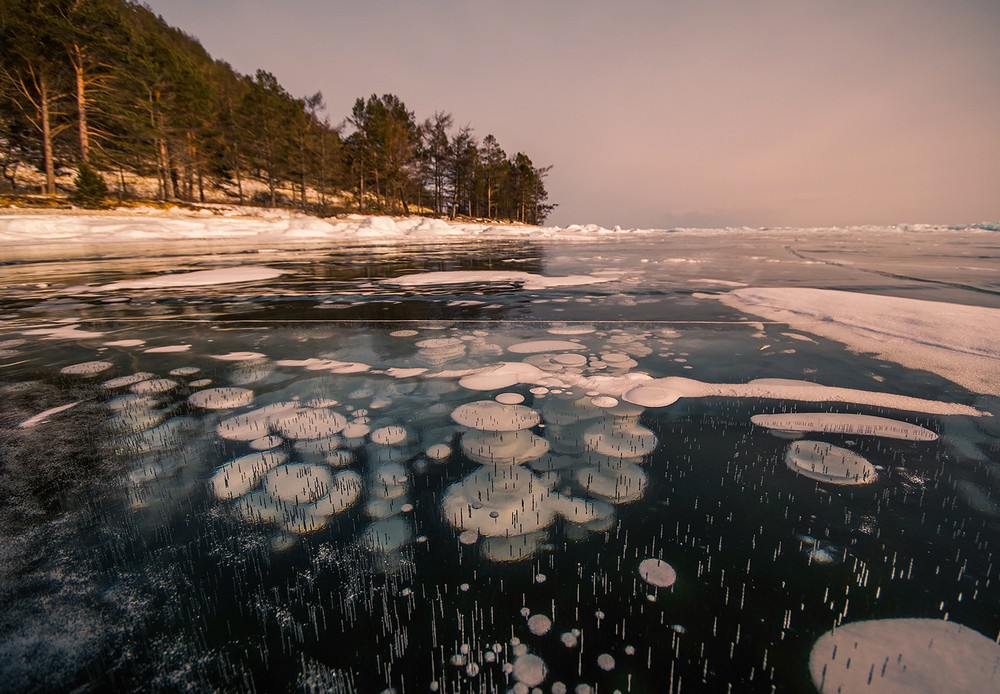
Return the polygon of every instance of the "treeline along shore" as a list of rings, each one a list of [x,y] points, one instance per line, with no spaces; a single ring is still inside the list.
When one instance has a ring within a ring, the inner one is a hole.
[[[491,134],[480,139],[470,125],[458,126],[452,114],[440,110],[421,122],[396,94],[358,98],[342,121],[331,122],[321,92],[295,98],[265,69],[246,76],[208,54],[197,39],[169,25],[146,6],[126,0],[2,0],[0,14],[0,194],[35,193],[56,196],[96,180],[102,194],[121,199],[153,198],[165,201],[215,201],[300,208],[319,215],[345,212],[466,216],[540,224],[552,209],[543,181],[551,167],[538,167],[523,151],[509,156]]]

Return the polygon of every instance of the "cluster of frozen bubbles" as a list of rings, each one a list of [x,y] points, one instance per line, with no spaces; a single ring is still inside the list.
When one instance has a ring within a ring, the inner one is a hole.
[[[414,358],[402,366],[376,369],[366,363],[321,359],[271,361],[256,352],[232,355],[243,383],[213,388],[196,367],[176,368],[166,378],[142,371],[103,381],[108,392],[128,391],[109,399],[113,423],[124,434],[123,445],[137,453],[151,452],[186,435],[190,417],[174,417],[162,399],[177,391],[187,393],[187,407],[211,417],[217,439],[246,451],[214,469],[207,482],[212,495],[247,522],[276,527],[271,544],[276,551],[292,546],[296,538],[326,528],[335,516],[361,504],[369,522],[357,539],[361,546],[384,557],[390,567],[408,545],[428,539],[414,536],[412,478],[433,466],[456,461],[456,441],[465,467],[474,466],[443,490],[440,513],[462,545],[478,545],[481,557],[494,562],[521,561],[537,554],[558,521],[569,539],[582,539],[613,527],[616,507],[642,499],[649,485],[646,463],[660,441],[639,419],[648,407],[663,407],[696,391],[631,373],[648,351],[640,341],[613,334],[602,352],[589,353],[579,338],[527,341],[502,347],[486,340],[483,330],[471,336],[416,339]],[[816,642],[809,665],[813,680],[821,691],[859,691],[872,682],[901,687],[925,681],[946,684],[961,676],[982,692],[997,686],[1000,646],[973,631],[947,622],[914,619],[861,622],[839,627]],[[828,485],[865,485],[877,480],[877,468],[856,452],[803,436],[813,432],[932,441],[937,435],[915,424],[867,415],[809,413],[754,415],[752,422],[788,440],[784,461],[793,473]],[[448,425],[393,421],[377,415],[392,402],[369,385],[355,390],[367,407],[332,398],[290,399],[257,405],[253,386],[283,367],[340,375],[367,375],[419,383],[394,390],[430,400],[424,417],[449,416]],[[535,691],[550,678],[546,662],[515,637],[507,649],[496,643],[473,660],[464,645],[451,660],[473,678],[483,663],[498,663],[501,653],[511,656],[501,665],[517,692]],[[633,570],[649,587],[670,589],[679,579],[677,570],[661,557],[646,557]],[[458,360],[498,356],[506,351],[520,361],[442,372],[442,366]],[[102,359],[62,368],[63,375],[89,378],[112,371],[114,363]],[[536,637],[554,628],[550,617],[526,611],[527,629]],[[131,481],[137,489],[161,472],[145,463],[132,472]],[[758,387],[793,393],[803,382],[763,379]],[[568,327],[552,329],[560,338],[588,334],[593,328]],[[615,668],[614,656],[602,652],[595,662],[605,672]],[[566,646],[575,646],[579,633],[571,629],[559,636]],[[561,681],[549,683],[552,694],[569,691]],[[421,337],[417,331],[400,330],[393,337]],[[467,392],[495,394],[468,400]]]

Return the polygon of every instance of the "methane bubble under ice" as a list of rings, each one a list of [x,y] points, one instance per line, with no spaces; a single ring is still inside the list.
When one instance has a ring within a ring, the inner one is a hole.
[[[644,407],[665,407],[672,404],[682,397],[682,393],[662,387],[652,385],[648,386],[641,385],[627,391],[621,398],[627,402]]]
[[[638,570],[639,576],[647,583],[654,586],[664,588],[671,586],[676,582],[677,576],[675,569],[668,563],[656,558],[648,558],[640,562]]]
[[[785,459],[787,467],[806,477],[822,482],[840,485],[860,485],[874,482],[877,476],[874,466],[862,456],[847,449],[816,441],[800,441],[789,444],[786,450]]]
[[[471,531],[485,537],[524,535],[547,527],[555,521],[555,509],[546,502],[552,484],[522,467],[502,467],[495,471],[489,467],[480,467],[446,488],[442,504],[443,516],[452,526],[461,531]]]
[[[526,430],[509,432],[496,432],[472,431],[464,433],[461,440],[461,449],[471,460],[484,465],[494,464],[515,465],[537,459],[548,453],[550,446],[548,441]]]
[[[751,422],[756,425],[782,432],[816,432],[852,435],[867,435],[886,438],[920,441],[934,441],[939,437],[936,433],[914,424],[876,416],[851,414],[823,413],[803,413],[799,414],[760,414],[751,416]]]
[[[251,441],[270,434],[271,423],[281,415],[295,411],[298,406],[294,403],[279,402],[268,405],[222,420],[216,428],[216,432],[221,438],[236,441]]]
[[[549,340],[533,340],[512,344],[507,348],[509,352],[517,354],[530,354],[582,350],[587,349],[584,344],[569,341]]]
[[[902,618],[863,621],[842,625],[820,637],[814,645],[809,658],[809,670],[813,682],[819,691],[851,694],[876,691],[889,692],[979,692],[1000,691],[1000,646],[993,640],[959,624],[942,620]]]
[[[509,405],[517,405],[523,403],[525,399],[524,396],[518,393],[510,392],[505,392],[497,395],[495,399],[498,403]]]
[[[64,375],[81,376],[92,376],[112,368],[113,364],[107,361],[100,360],[96,361],[92,361],[75,364],[64,367],[59,372]]]
[[[199,391],[190,395],[187,401],[193,406],[208,410],[229,409],[241,407],[251,404],[253,400],[254,394],[252,390],[235,387],[221,387]]]
[[[592,425],[583,432],[583,438],[587,449],[611,458],[639,458],[652,452],[658,446],[658,438],[653,432],[630,418],[622,418],[609,421],[602,421]]]
[[[304,463],[293,463],[279,466],[267,473],[263,480],[263,487],[270,494],[279,500],[298,503],[312,502],[327,494],[333,483],[332,473],[325,467]]]
[[[101,387],[111,390],[133,385],[142,381],[155,378],[155,374],[148,372],[138,372],[133,374],[110,379],[101,383]]]
[[[247,454],[227,463],[217,469],[210,480],[210,485],[216,497],[222,500],[233,499],[245,494],[257,486],[266,473],[285,462],[287,455],[281,451],[264,451]]]
[[[614,504],[629,504],[643,497],[648,486],[648,477],[639,465],[629,460],[613,458],[604,458],[592,464],[574,469],[574,480],[590,494],[598,496]]]
[[[529,617],[527,623],[528,629],[532,634],[540,636],[548,633],[552,626],[552,622],[548,616],[541,614],[536,614]]]
[[[513,663],[513,676],[519,682],[530,687],[534,687],[539,685],[544,681],[548,674],[548,669],[545,663],[539,656],[532,654],[525,654],[517,657]]]
[[[449,445],[442,443],[438,443],[428,447],[425,452],[426,457],[435,461],[444,461],[451,455],[452,451],[451,447]]]
[[[159,394],[168,392],[176,388],[180,385],[177,381],[165,378],[155,378],[157,379],[142,380],[130,386],[131,392],[142,395],[149,394]]]
[[[341,431],[347,424],[347,420],[343,415],[325,408],[301,408],[277,415],[270,424],[276,432],[288,439],[296,440],[305,439],[318,439],[328,437]]]
[[[483,431],[502,432],[509,432],[532,428],[540,422],[540,415],[531,408],[520,405],[507,405],[491,400],[481,400],[465,404],[458,407],[452,412],[452,419],[458,424]]]
[[[397,446],[406,443],[410,438],[409,432],[403,427],[396,425],[391,425],[374,430],[370,434],[370,440],[375,444],[383,446]]]

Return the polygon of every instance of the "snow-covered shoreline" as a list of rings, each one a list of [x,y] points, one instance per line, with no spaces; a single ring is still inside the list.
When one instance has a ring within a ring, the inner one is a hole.
[[[528,237],[540,240],[584,241],[603,238],[652,237],[663,234],[726,235],[751,231],[776,236],[807,233],[818,234],[845,231],[898,234],[943,233],[953,231],[990,233],[1000,229],[1000,225],[987,223],[965,226],[914,224],[803,229],[791,227],[754,229],[750,227],[645,229],[615,227],[611,229],[592,224],[546,227],[512,224],[449,221],[416,216],[404,217],[352,215],[323,219],[292,211],[234,207],[195,208],[135,208],[107,211],[61,210],[57,212],[35,209],[0,211],[0,242],[9,247],[91,243],[126,243],[160,241],[226,240],[263,243],[316,242],[358,242],[376,245],[389,243],[480,239],[491,240]]]
[[[295,212],[236,208],[195,210],[176,208],[165,210],[142,208],[138,210],[106,212],[67,211],[47,212],[35,210],[0,213],[0,242],[8,246],[35,246],[55,244],[160,242],[183,241],[230,241],[268,244],[297,242],[333,243],[352,242],[376,245],[385,243],[533,237],[538,238],[583,239],[622,233],[621,229],[609,230],[595,225],[573,226],[565,228],[447,221],[416,216],[402,217],[350,215],[344,217],[323,219]],[[626,233],[651,233],[644,230],[630,230]]]

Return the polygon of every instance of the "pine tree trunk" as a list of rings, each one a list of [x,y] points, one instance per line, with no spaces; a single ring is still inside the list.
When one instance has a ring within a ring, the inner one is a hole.
[[[326,205],[325,184],[325,180],[327,173],[326,142],[325,138],[321,133],[320,146],[320,165],[318,179],[318,184],[319,204],[321,208],[325,210]]]
[[[81,162],[88,165],[90,161],[90,153],[89,132],[87,120],[87,109],[86,86],[83,55],[82,49],[74,43],[71,53],[71,62],[75,73],[76,93]]]
[[[39,78],[39,85],[43,142],[45,175],[46,179],[45,194],[52,195],[56,194],[52,137],[49,108],[49,93],[47,81],[45,75],[41,74]]]
[[[163,187],[163,192],[164,200],[171,200],[175,198],[175,194],[172,176],[170,169],[169,160],[165,139],[161,137],[158,140],[159,165]]]
[[[169,160],[169,148],[168,151],[168,164],[174,196],[178,199],[182,197],[182,190],[181,181],[178,170],[174,163]]]
[[[306,194],[306,159],[305,154],[304,135],[303,137],[303,141],[300,141],[300,163],[301,173],[300,180],[301,184],[300,195],[300,208],[305,212],[307,203]]]
[[[274,159],[272,149],[272,143],[270,139],[266,140],[265,160],[267,175],[267,182],[269,194],[269,204],[271,208],[276,208],[276,182],[274,174]]]
[[[193,142],[193,134],[189,131],[185,133],[187,153],[185,171],[185,198],[189,201],[193,199],[194,195],[194,174],[195,162],[197,154],[196,148]]]

